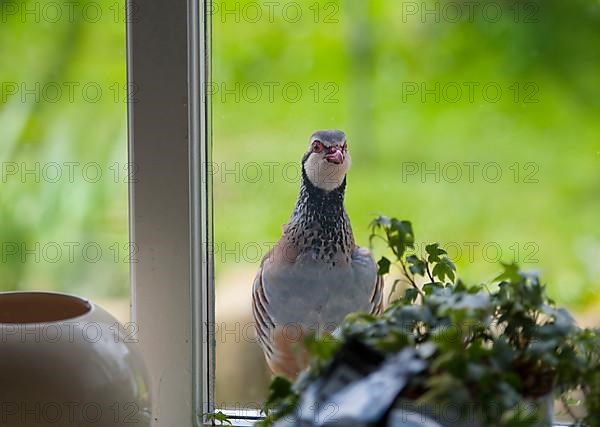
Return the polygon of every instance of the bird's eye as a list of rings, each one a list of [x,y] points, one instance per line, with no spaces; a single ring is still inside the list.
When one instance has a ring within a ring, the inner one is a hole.
[[[322,152],[324,148],[324,146],[321,141],[317,140],[316,140],[314,141],[313,142],[313,152],[318,153]]]

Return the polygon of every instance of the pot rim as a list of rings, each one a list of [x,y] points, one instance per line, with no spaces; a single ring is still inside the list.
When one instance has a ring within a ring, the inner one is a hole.
[[[9,325],[35,325],[54,324],[78,319],[96,312],[96,306],[87,298],[72,294],[61,292],[36,290],[24,291],[17,290],[19,291],[10,291],[0,292],[0,308],[1,306],[1,300],[6,296],[22,295],[25,296],[33,295],[46,296],[53,298],[57,297],[63,300],[68,300],[75,301],[81,305],[85,306],[85,310],[73,315],[53,319],[49,320],[39,321],[9,322],[2,321],[2,317],[0,314],[0,327],[5,327]]]

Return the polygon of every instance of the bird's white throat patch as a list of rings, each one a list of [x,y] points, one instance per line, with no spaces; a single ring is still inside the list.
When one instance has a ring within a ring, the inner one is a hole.
[[[343,180],[351,165],[351,159],[349,153],[345,154],[344,162],[340,164],[331,163],[325,160],[322,156],[312,153],[305,162],[304,165],[307,176],[312,184],[316,187],[326,191],[331,191],[337,188],[342,184]]]

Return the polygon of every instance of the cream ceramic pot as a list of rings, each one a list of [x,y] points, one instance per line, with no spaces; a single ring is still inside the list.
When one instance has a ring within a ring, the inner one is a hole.
[[[151,413],[148,377],[131,330],[127,331],[105,310],[84,299],[64,294],[40,292],[0,292],[0,426],[120,427],[145,427],[150,425]]]

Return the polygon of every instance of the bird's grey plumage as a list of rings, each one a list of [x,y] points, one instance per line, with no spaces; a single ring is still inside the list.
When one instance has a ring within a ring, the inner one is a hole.
[[[357,311],[379,313],[382,308],[382,280],[377,275],[377,267],[368,249],[356,246],[349,219],[343,204],[346,184],[345,171],[337,188],[326,191],[313,182],[307,173],[307,163],[310,155],[320,162],[323,151],[337,157],[337,150],[345,150],[345,135],[339,131],[320,131],[311,136],[311,147],[302,160],[302,183],[296,205],[278,243],[263,260],[254,282],[253,291],[253,309],[258,338],[269,365],[274,372],[294,377],[303,367],[303,358],[293,354],[295,346],[301,349],[302,337],[308,333],[334,330],[349,313]],[[321,152],[315,151],[315,140],[324,147]],[[342,161],[338,166],[347,168]],[[313,179],[320,175],[312,173]]]

